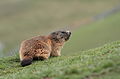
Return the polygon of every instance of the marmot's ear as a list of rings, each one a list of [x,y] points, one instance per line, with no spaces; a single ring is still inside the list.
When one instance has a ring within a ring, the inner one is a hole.
[[[52,32],[51,35],[56,35],[56,32]]]
[[[57,38],[57,33],[56,32],[52,32],[51,35],[53,39],[56,38]]]

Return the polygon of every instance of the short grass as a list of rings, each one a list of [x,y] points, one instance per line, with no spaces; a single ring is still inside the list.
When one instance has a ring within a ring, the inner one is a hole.
[[[113,14],[113,15],[101,20],[95,22],[88,25],[82,26],[84,27],[77,28],[77,30],[73,31],[72,37],[71,38],[69,42],[67,43],[66,44],[62,52],[65,55],[73,54],[77,52],[78,51],[80,51],[96,47],[103,45],[103,44],[118,40],[120,40],[120,35],[119,37],[120,31],[120,12],[119,12],[115,14]]]
[[[61,28],[68,25],[80,20],[84,18],[88,18],[89,17],[94,16],[97,14],[110,9],[115,6],[120,2],[119,0],[9,0],[0,0],[0,42],[2,42],[5,44],[5,48],[7,51],[17,45],[24,39],[37,35],[47,34],[47,33],[56,29]],[[5,50],[4,53],[6,52]]]
[[[89,51],[76,52],[78,53],[70,56],[63,56],[59,57],[51,58],[45,61],[34,61],[32,65],[24,67],[21,67],[19,63],[19,57],[17,56],[4,58],[0,59],[0,79],[120,79],[120,74],[119,76],[120,70],[120,41],[115,41],[117,42],[110,43],[98,48],[87,50]]]

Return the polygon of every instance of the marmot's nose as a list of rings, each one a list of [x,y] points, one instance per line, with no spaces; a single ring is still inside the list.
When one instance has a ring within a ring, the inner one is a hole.
[[[67,35],[71,35],[71,32],[69,31],[65,31],[69,34]]]

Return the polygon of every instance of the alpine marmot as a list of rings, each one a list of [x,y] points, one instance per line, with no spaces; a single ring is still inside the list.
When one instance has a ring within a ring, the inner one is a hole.
[[[34,59],[43,60],[47,59],[52,56],[60,56],[61,54],[61,49],[66,41],[68,41],[71,35],[71,32],[69,31],[55,31],[57,32],[53,32],[47,36],[37,36],[30,39],[26,40],[21,43],[21,46],[19,52],[21,64],[22,66],[26,66],[31,64]]]

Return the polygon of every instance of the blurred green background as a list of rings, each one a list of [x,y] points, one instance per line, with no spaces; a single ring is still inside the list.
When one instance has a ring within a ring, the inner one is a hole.
[[[119,5],[120,1],[120,0],[0,0],[0,57],[12,55],[14,54],[14,52],[18,51],[21,41],[32,37],[38,35],[44,35],[48,34],[53,31],[65,29],[67,30],[69,29],[73,33],[70,41],[67,43],[62,51],[63,55],[68,55],[68,53],[73,53],[84,50],[99,46],[105,43],[117,40],[120,40],[120,35],[119,37],[120,31],[120,12],[118,11],[109,15],[109,17],[104,18],[100,20],[93,20],[94,16],[96,16],[107,11],[111,10],[115,7]],[[68,26],[70,27],[65,27]]]

